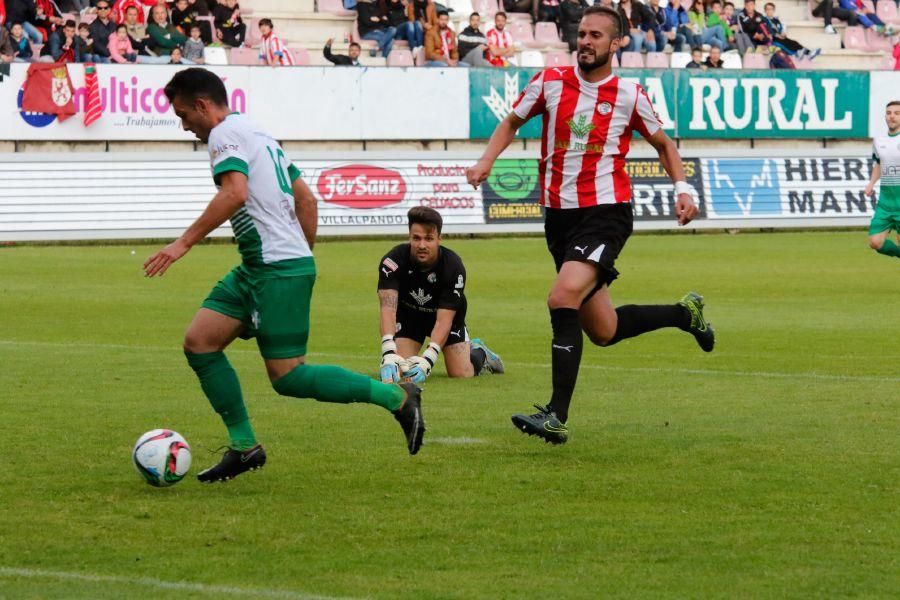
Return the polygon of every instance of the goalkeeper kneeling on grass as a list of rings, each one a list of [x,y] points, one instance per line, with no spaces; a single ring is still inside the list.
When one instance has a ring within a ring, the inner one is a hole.
[[[470,340],[465,322],[467,303],[465,295],[466,273],[462,260],[455,252],[441,245],[442,218],[436,210],[426,207],[414,207],[408,212],[409,242],[394,247],[382,259],[379,265],[378,293],[380,304],[381,353],[381,378],[383,382],[397,382],[404,380],[422,384],[428,376],[443,351],[448,376],[453,377],[473,377],[485,372],[500,374],[504,371],[502,360],[479,339]],[[421,353],[426,336],[431,339]]]

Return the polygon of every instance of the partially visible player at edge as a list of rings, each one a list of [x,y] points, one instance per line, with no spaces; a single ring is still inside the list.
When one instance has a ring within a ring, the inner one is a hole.
[[[633,130],[637,130],[659,153],[661,163],[675,183],[675,213],[680,225],[687,224],[698,214],[677,148],[664,132],[645,91],[638,85],[613,76],[610,62],[622,44],[623,24],[615,10],[595,5],[586,9],[578,29],[578,67],[547,68],[532,79],[515,103],[513,110],[496,128],[481,159],[467,171],[468,181],[476,187],[488,178],[494,161],[512,141],[518,128],[537,115],[542,115],[541,202],[545,209],[545,236],[558,273],[548,299],[552,330],[552,396],[547,406],[536,405],[537,414],[512,416],[516,428],[558,445],[567,441],[569,408],[582,356],[582,329],[600,347],[664,327],[676,327],[693,334],[703,351],[712,351],[716,335],[703,316],[703,298],[692,291],[674,305],[613,306],[608,288],[618,274],[613,264],[633,229],[630,181],[624,167]]]
[[[869,182],[865,189],[865,195],[873,196],[876,184],[881,178],[881,188],[876,209],[870,224],[868,241],[871,248],[881,254],[900,258],[900,247],[889,238],[892,231],[900,233],[900,99],[887,103],[885,117],[888,128],[888,135],[878,137],[873,140],[873,158],[875,162]]]
[[[236,338],[255,337],[273,387],[281,395],[336,403],[369,402],[391,411],[404,430],[410,455],[419,450],[425,430],[419,388],[413,384],[388,385],[335,366],[305,365],[311,293],[317,272],[311,250],[315,242],[317,211],[315,198],[277,142],[238,113],[229,112],[224,84],[216,75],[199,67],[179,71],[163,90],[185,129],[208,143],[212,173],[218,191],[200,217],[178,239],[150,257],[144,264],[145,276],[163,275],[170,266],[229,218],[243,261],[215,286],[191,322],[183,342],[187,361],[200,379],[201,388],[227,427],[231,445],[219,463],[197,475],[204,482],[222,481],[263,466],[267,458],[252,429],[237,375],[222,351]]]

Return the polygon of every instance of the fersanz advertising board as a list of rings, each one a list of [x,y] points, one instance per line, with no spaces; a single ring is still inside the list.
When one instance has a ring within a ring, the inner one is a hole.
[[[231,108],[245,113],[262,128],[279,140],[398,140],[483,139],[489,137],[537,69],[397,69],[391,68],[337,69],[329,67],[278,68],[238,66],[208,67],[224,80]],[[900,88],[900,72],[775,71],[617,70],[617,76],[642,83],[668,133],[675,138],[862,138],[882,133],[884,106],[891,93]],[[83,64],[69,65],[77,114],[61,124],[53,115],[22,112],[21,100],[28,64],[0,65],[0,140],[153,140],[192,141],[195,136],[183,131],[162,90],[178,67],[163,65],[98,65],[99,90],[104,112],[99,121],[86,128],[82,121],[86,95]],[[525,139],[540,137],[541,119],[532,119],[518,134]]]
[[[144,157],[100,154],[31,156],[14,154],[0,156],[0,241],[169,237],[180,235],[202,212],[215,192],[206,155],[201,152]],[[407,227],[406,212],[414,206],[432,206],[442,214],[447,234],[541,232],[543,215],[539,202],[541,185],[537,158],[525,153],[509,153],[496,162],[487,181],[476,191],[466,183],[465,171],[478,157],[473,153],[381,154],[359,152],[328,156],[301,154],[290,157],[318,200],[319,232],[326,236],[385,234],[404,235]],[[825,149],[817,156],[784,154],[763,158],[720,152],[683,156],[686,178],[694,186],[699,215],[687,228],[796,227],[865,226],[870,220],[877,200],[862,193],[873,165],[870,156],[849,156]],[[676,229],[674,188],[657,159],[642,151],[624,165],[632,183],[635,230]],[[227,223],[213,235],[231,236]],[[65,182],[65,194],[60,196],[60,182]]]

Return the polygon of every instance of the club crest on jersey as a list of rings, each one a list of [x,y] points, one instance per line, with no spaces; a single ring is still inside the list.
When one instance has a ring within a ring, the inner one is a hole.
[[[430,273],[429,273],[427,277],[427,281],[432,284],[436,282],[437,278],[437,277],[436,273],[432,272]]]
[[[597,106],[597,112],[602,115],[608,115],[612,110],[612,105],[608,102],[604,101]]]
[[[573,118],[566,122],[575,138],[585,138],[597,127],[593,123],[588,121],[586,116],[583,114],[579,116],[577,121]]]
[[[432,298],[431,294],[426,294],[422,288],[417,289],[419,290],[411,290],[410,294],[415,301],[421,306],[423,306],[429,302]]]

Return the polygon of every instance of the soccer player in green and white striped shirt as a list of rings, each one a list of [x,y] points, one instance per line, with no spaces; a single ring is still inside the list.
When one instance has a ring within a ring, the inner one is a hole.
[[[274,389],[281,395],[339,403],[368,402],[390,410],[403,429],[410,455],[419,451],[425,429],[419,388],[410,382],[392,386],[338,367],[305,364],[311,294],[317,271],[312,255],[317,221],[316,200],[278,143],[238,113],[229,112],[225,87],[217,75],[198,67],[178,71],[164,90],[185,130],[195,133],[201,141],[208,143],[212,176],[219,190],[202,214],[179,238],[149,258],[144,266],[146,276],[160,275],[210,233],[230,219],[242,261],[216,285],[202,304],[185,334],[184,355],[200,380],[201,388],[227,427],[231,445],[219,463],[197,475],[204,482],[223,481],[265,465],[266,455],[251,426],[236,373],[222,351],[236,338],[255,338]]]
[[[876,182],[881,178],[881,188],[877,205],[869,229],[869,246],[881,254],[900,258],[900,247],[889,237],[892,231],[900,233],[900,99],[887,103],[885,117],[888,128],[888,135],[878,137],[873,140],[873,158],[875,162],[869,182],[865,189],[865,194],[870,196],[874,194]]]

